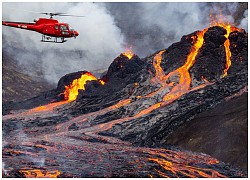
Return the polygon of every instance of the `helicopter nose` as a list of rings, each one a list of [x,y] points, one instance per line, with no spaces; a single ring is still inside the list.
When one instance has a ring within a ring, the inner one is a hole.
[[[80,34],[76,31],[74,31],[75,36],[78,36]]]

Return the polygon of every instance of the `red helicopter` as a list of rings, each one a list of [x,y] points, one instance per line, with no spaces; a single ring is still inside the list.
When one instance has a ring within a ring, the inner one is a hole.
[[[42,14],[49,15],[51,19],[45,18],[39,18],[38,20],[34,20],[34,23],[18,22],[2,21],[2,25],[7,26],[23,29],[37,32],[43,34],[42,37],[42,42],[49,42],[62,43],[66,42],[65,38],[72,38],[72,37],[76,38],[79,34],[76,30],[73,29],[70,25],[66,23],[61,23],[57,21],[59,20],[53,19],[53,16],[64,16],[81,17],[85,17],[83,16],[68,15],[64,13],[39,13]],[[58,42],[58,38],[62,40]],[[51,39],[54,38],[53,40]]]

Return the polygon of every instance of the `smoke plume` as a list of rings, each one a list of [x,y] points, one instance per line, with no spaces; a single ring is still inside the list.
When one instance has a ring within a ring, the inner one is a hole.
[[[239,26],[247,31],[248,31],[248,10],[245,10],[244,15],[244,17],[241,21],[240,25]]]

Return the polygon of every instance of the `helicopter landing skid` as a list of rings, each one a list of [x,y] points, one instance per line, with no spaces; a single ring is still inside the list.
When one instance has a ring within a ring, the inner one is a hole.
[[[50,36],[42,35],[42,39],[41,42],[46,42],[59,43],[63,43],[67,41],[63,39],[65,38],[50,37],[52,36]],[[60,39],[59,41],[57,40]]]

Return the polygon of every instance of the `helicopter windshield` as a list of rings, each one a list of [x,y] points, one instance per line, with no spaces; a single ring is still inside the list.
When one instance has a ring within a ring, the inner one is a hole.
[[[68,26],[70,31],[74,31],[74,30],[69,24]]]

